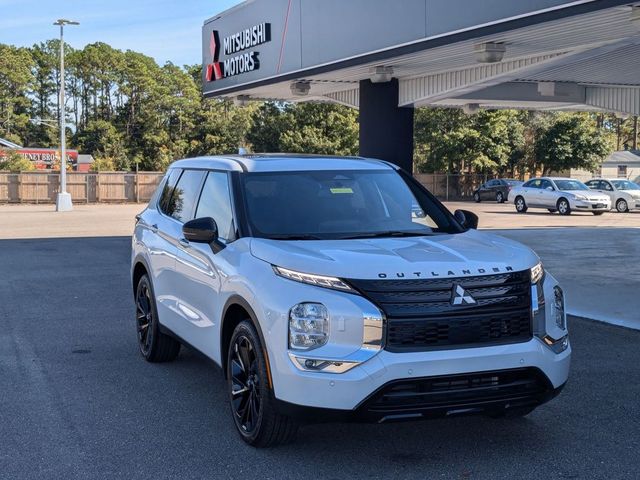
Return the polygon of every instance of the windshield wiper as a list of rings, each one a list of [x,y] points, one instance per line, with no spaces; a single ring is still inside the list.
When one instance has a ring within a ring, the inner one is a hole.
[[[434,235],[430,232],[423,232],[401,231],[384,231],[382,232],[377,232],[357,234],[349,236],[341,237],[339,239],[359,239],[374,238],[397,237],[406,237],[427,236]]]
[[[266,238],[277,240],[323,240],[323,238],[314,235],[306,234],[272,234]]]

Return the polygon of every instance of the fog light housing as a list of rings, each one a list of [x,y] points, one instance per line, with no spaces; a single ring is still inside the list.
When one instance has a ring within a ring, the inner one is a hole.
[[[565,306],[563,290],[558,286],[554,286],[554,296],[553,300],[555,320],[557,326],[562,330],[566,330],[566,321]]]
[[[554,353],[559,354],[565,351],[569,346],[569,338],[567,334],[559,340],[556,340],[549,336],[545,336],[543,339],[544,342]]]
[[[328,311],[325,306],[319,303],[314,303],[306,302],[295,305],[290,311],[289,316],[289,348],[296,350],[309,350],[323,346],[328,342],[329,334],[329,316]]]

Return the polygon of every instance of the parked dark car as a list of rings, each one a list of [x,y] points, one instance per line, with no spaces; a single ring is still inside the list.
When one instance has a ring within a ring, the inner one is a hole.
[[[524,182],[512,179],[494,179],[486,182],[473,192],[473,197],[474,201],[479,203],[483,200],[494,200],[499,203],[503,203],[507,200],[509,192],[512,188],[522,185]]]

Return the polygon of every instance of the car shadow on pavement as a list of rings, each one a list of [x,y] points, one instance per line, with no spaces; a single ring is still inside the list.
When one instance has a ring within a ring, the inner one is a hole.
[[[637,452],[640,447],[640,363],[640,332],[575,319],[570,322],[575,359],[570,380],[562,394],[524,419],[513,420],[466,417],[397,424],[327,424],[303,426],[293,444],[261,451],[245,445],[235,432],[222,371],[201,355],[184,348],[175,363],[147,364],[138,353],[129,270],[130,237],[0,241],[0,263],[4,275],[0,278],[0,356],[3,451],[0,457],[0,470],[6,478],[259,478],[263,479],[304,478],[636,478]]]

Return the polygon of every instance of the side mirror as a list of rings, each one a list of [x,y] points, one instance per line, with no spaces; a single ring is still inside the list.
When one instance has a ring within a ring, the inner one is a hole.
[[[205,217],[192,220],[185,223],[182,228],[185,239],[190,242],[199,243],[205,243],[210,245],[215,254],[224,248],[224,244],[219,239],[218,228],[214,219],[210,217]]]
[[[548,186],[547,185],[546,190],[553,191],[555,190],[553,186]]]
[[[479,217],[472,212],[465,210],[455,210],[454,216],[459,223],[466,229],[477,229],[479,222]]]

